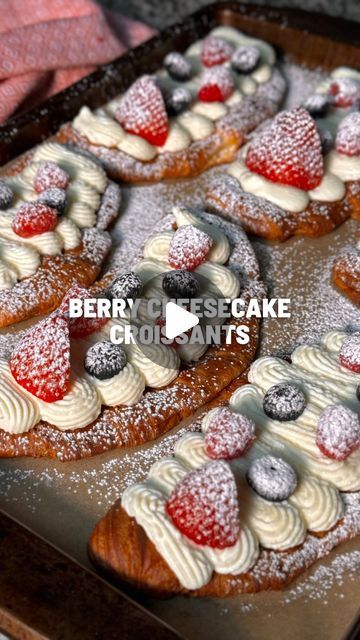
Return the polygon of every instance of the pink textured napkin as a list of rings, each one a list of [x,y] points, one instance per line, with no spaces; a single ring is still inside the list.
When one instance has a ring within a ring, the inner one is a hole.
[[[135,46],[153,35],[154,31],[148,26],[103,9],[91,0],[0,0],[0,124],[16,112],[34,105],[93,71],[99,65],[108,62],[121,54],[129,48]]]

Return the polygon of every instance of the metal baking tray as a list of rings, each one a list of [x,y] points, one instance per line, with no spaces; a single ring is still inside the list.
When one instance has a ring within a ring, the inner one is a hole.
[[[282,64],[295,86],[299,77],[308,79],[308,92],[323,76],[320,68],[326,70],[341,65],[360,67],[360,30],[357,24],[313,13],[232,3],[222,3],[209,6],[90,75],[37,108],[17,116],[0,128],[0,161],[5,163],[56,131],[59,126],[74,116],[84,103],[96,108],[122,91],[141,73],[155,71],[168,51],[175,49],[182,50],[220,24],[232,25],[251,35],[265,39],[275,46],[283,58]],[[345,544],[283,592],[268,592],[222,600],[176,598],[170,601],[155,601],[138,593],[129,595],[183,636],[200,640],[230,639],[261,640],[268,638],[303,640],[339,640],[354,626],[360,597],[360,584],[354,577],[359,570],[357,540]],[[24,525],[23,536],[31,535],[25,527],[59,549],[85,567],[90,567],[86,552],[87,539],[98,518],[102,516],[128,483],[141,479],[157,456],[171,451],[176,437],[189,424],[183,424],[158,442],[127,451],[113,451],[88,460],[64,464],[55,461],[26,459],[0,460],[0,509]],[[254,246],[273,295],[292,298],[292,318],[264,322],[260,354],[289,351],[302,340],[315,339],[326,329],[359,321],[359,315],[354,306],[330,286],[330,268],[332,260],[346,246],[352,244],[356,221],[348,221],[333,233],[320,239],[292,238],[281,246],[255,240]],[[124,207],[113,233],[115,248],[110,260],[122,258],[131,260],[131,252],[137,249],[135,241],[126,241],[141,215],[141,237],[177,200],[193,203],[201,196],[205,182],[218,168],[195,179],[155,185],[123,187]],[[291,85],[287,101],[293,104],[295,87]],[[55,562],[51,570],[55,585],[58,578]],[[58,602],[57,616],[66,615]],[[11,538],[6,537],[10,556]],[[76,589],[71,595],[76,603]]]

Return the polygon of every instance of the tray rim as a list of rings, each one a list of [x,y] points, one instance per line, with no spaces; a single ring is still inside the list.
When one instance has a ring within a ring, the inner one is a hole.
[[[188,15],[183,21],[179,21],[161,31],[156,35],[136,47],[129,50],[109,63],[102,65],[95,71],[30,110],[12,117],[0,126],[0,166],[5,164],[56,132],[60,126],[74,117],[82,104],[94,105],[95,95],[85,95],[97,87],[102,90],[101,83],[108,78],[107,83],[111,79],[111,75],[115,70],[120,71],[126,76],[126,82],[122,84],[124,90],[139,74],[142,59],[148,52],[156,50],[180,30],[184,31],[194,25],[198,26],[202,23],[206,31],[206,25],[223,23],[222,18],[228,14],[234,13],[265,22],[281,24],[284,29],[291,28],[315,35],[353,47],[359,47],[359,67],[360,65],[360,23],[315,12],[284,7],[276,8],[267,5],[245,4],[229,1],[212,3]],[[152,63],[150,71],[157,69],[157,64]],[[98,99],[96,107],[104,102]]]
[[[360,23],[315,12],[284,7],[276,8],[267,5],[247,4],[232,2],[215,2],[198,10],[163,30],[157,35],[111,62],[50,98],[35,108],[12,118],[0,127],[0,163],[8,162],[41,141],[45,137],[51,135],[48,130],[46,135],[41,134],[41,128],[35,131],[36,142],[26,134],[22,146],[14,144],[16,138],[22,135],[27,127],[39,124],[48,116],[46,112],[54,109],[62,102],[72,98],[74,93],[80,90],[81,95],[86,91],[86,84],[92,81],[96,82],[106,75],[114,64],[126,68],[133,66],[132,74],[136,76],[139,63],[149,48],[155,48],[162,43],[164,38],[170,38],[174,32],[184,29],[201,20],[211,28],[211,24],[221,24],[222,14],[233,13],[251,17],[259,20],[259,12],[264,22],[281,22],[285,28],[293,28],[347,44],[350,33],[355,35],[360,45]],[[121,590],[95,572],[83,567],[78,561],[61,550],[0,507],[0,520],[7,521],[18,529],[22,536],[30,538],[37,538],[40,546],[45,544],[67,563],[79,570],[85,571],[100,583],[116,591],[120,599],[124,599],[140,610],[143,615],[158,622],[160,628],[168,628],[171,638],[181,637],[178,631],[174,629]],[[0,601],[0,627],[7,633],[19,633],[17,637],[39,639],[44,637],[35,629],[26,626],[26,620],[17,618],[11,610],[4,610]],[[360,627],[360,615],[349,621],[344,631],[343,640],[355,640]],[[53,580],[61,572],[54,565]],[[33,595],[29,584],[26,595],[30,600]],[[57,130],[59,123],[55,124],[52,133]],[[125,639],[133,636],[120,635]],[[4,629],[5,622],[10,626]],[[334,37],[340,31],[340,37]],[[57,614],[62,615],[59,608]]]

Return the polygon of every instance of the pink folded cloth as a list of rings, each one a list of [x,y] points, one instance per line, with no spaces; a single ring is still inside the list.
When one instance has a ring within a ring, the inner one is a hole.
[[[150,27],[117,14],[104,10],[91,0],[0,0],[0,124],[16,112],[31,107],[95,70],[97,66],[106,63],[120,55],[129,48],[135,46],[150,37],[155,33]]]

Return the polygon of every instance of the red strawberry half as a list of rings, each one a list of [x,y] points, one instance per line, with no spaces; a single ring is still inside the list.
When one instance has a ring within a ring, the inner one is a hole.
[[[168,254],[168,260],[170,265],[176,269],[183,269],[192,270],[205,261],[208,254],[213,244],[212,238],[205,232],[192,225],[184,225],[177,229],[170,242]]]
[[[343,108],[359,106],[360,101],[360,83],[354,79],[350,78],[339,78],[330,85],[329,92],[332,97],[333,95],[333,104],[337,107]]]
[[[75,299],[77,298],[83,300],[87,298],[92,298],[94,297],[87,288],[76,285],[70,288],[54,315],[58,315],[64,318],[68,323],[70,336],[76,338],[84,337],[93,333],[105,325],[109,318],[104,317],[88,318],[83,316],[69,318],[69,303],[70,299]]]
[[[251,142],[246,157],[246,165],[252,172],[257,173],[274,182],[289,185],[304,190],[312,190],[320,184],[323,176],[323,162],[321,142],[315,122],[304,108],[298,108],[288,111],[283,111],[276,116],[268,127]]]
[[[218,101],[223,102],[228,99],[234,90],[234,83],[229,69],[221,66],[216,66],[204,72],[201,82],[201,86],[198,95],[199,99],[204,102],[214,102]]]
[[[53,230],[57,223],[57,214],[56,210],[40,202],[30,202],[21,206],[17,212],[12,222],[12,229],[19,237],[27,238]]]
[[[57,316],[50,316],[30,329],[19,342],[12,353],[9,364],[13,376],[19,385],[38,398],[46,402],[52,402],[62,399],[68,390],[70,371],[70,350],[69,331],[67,322],[64,318]]]
[[[318,421],[316,436],[316,443],[321,452],[327,457],[339,461],[345,460],[360,444],[360,422],[358,414],[346,407],[341,405],[328,405],[322,412]]]
[[[116,110],[115,115],[117,119],[127,132],[140,136],[155,146],[164,146],[168,135],[168,119],[164,100],[160,89],[156,81],[152,76],[144,75],[139,79],[130,87],[121,100]]]
[[[55,188],[66,189],[70,181],[70,177],[66,171],[53,162],[49,161],[45,161],[40,164],[34,179],[34,190],[39,193],[51,188]]]
[[[349,156],[349,157],[360,156],[360,112],[353,112],[346,116],[339,125],[336,137],[336,150],[340,153]]]
[[[211,419],[205,435],[205,450],[211,459],[221,459],[230,460],[243,455],[249,450],[255,439],[255,424],[252,420],[241,414],[234,413],[228,407],[224,407],[218,409]]]
[[[345,338],[340,350],[339,355],[340,364],[347,369],[355,373],[360,374],[360,334],[354,334]]]
[[[210,36],[205,38],[202,45],[201,54],[201,61],[204,66],[209,67],[221,64],[231,59],[234,50],[230,44],[222,38],[215,36]]]
[[[236,485],[233,475],[228,465],[222,461],[210,462],[203,467],[187,474],[183,480],[176,485],[166,504],[166,512],[180,532],[195,543],[221,549],[234,545],[238,539],[240,531],[239,516],[239,510]]]

